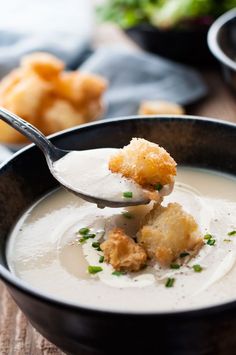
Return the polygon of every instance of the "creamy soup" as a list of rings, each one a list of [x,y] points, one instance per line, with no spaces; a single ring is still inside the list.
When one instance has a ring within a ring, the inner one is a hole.
[[[202,235],[211,234],[215,242],[207,244],[207,240],[197,256],[179,269],[161,268],[157,264],[148,267],[139,272],[122,275],[116,275],[111,265],[101,262],[102,252],[94,248],[91,244],[106,237],[106,232],[116,226],[122,227],[130,235],[134,236],[139,228],[143,215],[150,210],[151,205],[118,209],[106,208],[102,210],[61,189],[53,192],[43,198],[35,204],[21,217],[10,235],[7,252],[7,259],[11,271],[28,284],[55,298],[94,308],[107,310],[149,312],[191,309],[212,305],[235,299],[236,293],[236,231],[236,181],[233,177],[205,170],[179,167],[175,185],[173,193],[164,199],[164,206],[171,202],[179,202],[185,210],[193,215],[199,225]],[[87,226],[96,237],[87,240],[81,244],[78,231]],[[102,271],[93,276],[87,272],[88,265],[103,267]],[[176,279],[172,288],[166,287],[166,281],[169,277]],[[192,266],[197,264],[201,266],[201,272],[196,272]]]

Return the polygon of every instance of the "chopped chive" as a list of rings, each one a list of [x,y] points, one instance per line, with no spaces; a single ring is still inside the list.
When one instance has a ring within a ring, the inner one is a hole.
[[[188,252],[184,252],[180,254],[180,257],[183,258],[190,255]]]
[[[215,245],[216,241],[215,239],[209,239],[207,242],[208,245],[213,246]]]
[[[170,263],[170,268],[173,269],[179,269],[180,267],[180,265],[176,263],[172,263],[171,265]]]
[[[195,272],[200,272],[204,269],[198,264],[194,264],[196,265],[193,265],[193,268]]]
[[[231,242],[231,240],[229,239],[225,239],[222,241],[227,242]]]
[[[165,284],[165,288],[166,287],[168,288],[173,287],[175,280],[174,278],[168,278]]]
[[[93,242],[92,245],[92,247],[98,249],[96,248],[100,248],[100,243],[98,242]]]
[[[132,198],[133,197],[133,193],[129,191],[125,192],[123,192],[123,197],[128,198]]]
[[[92,234],[87,234],[85,235],[86,239],[93,238],[95,238],[96,234],[94,234],[90,233]]]
[[[103,263],[104,261],[104,256],[100,256],[99,261],[99,263]]]
[[[164,186],[160,183],[158,183],[155,185],[155,189],[158,191],[160,191],[163,187]]]
[[[232,236],[236,235],[236,230],[234,230],[230,232],[229,231],[228,236]]]
[[[123,271],[115,271],[111,273],[113,274],[111,275],[119,276],[124,275],[127,273]]]
[[[125,218],[130,219],[134,218],[134,216],[129,212],[126,211],[122,212],[122,214]]]
[[[85,228],[81,228],[77,233],[82,234],[80,235],[85,235],[89,233],[90,229],[86,227]]]
[[[204,239],[207,240],[209,240],[213,238],[214,237],[210,234],[206,234],[205,236],[204,234]]]
[[[88,266],[88,272],[91,274],[95,274],[102,271],[104,269],[102,267],[98,266],[90,266],[92,265]]]
[[[96,235],[94,234],[84,234],[86,235],[82,235],[84,236],[80,238],[79,241],[81,243],[83,243],[87,240],[91,238],[95,238]]]

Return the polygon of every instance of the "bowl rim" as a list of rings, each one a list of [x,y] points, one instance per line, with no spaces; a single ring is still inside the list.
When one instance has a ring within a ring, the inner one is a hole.
[[[228,11],[222,15],[217,19],[214,22],[211,26],[208,32],[207,39],[208,46],[212,54],[222,63],[228,67],[236,71],[236,64],[231,58],[227,56],[223,50],[221,48],[218,41],[218,35],[220,30],[229,22],[233,19],[235,18],[236,20],[236,8],[233,9],[229,11]]]
[[[91,306],[79,305],[81,304],[55,297],[32,286],[15,275],[9,270],[7,268],[0,264],[0,278],[4,284],[16,290],[25,294],[30,297],[46,304],[73,311],[89,315],[96,315],[106,317],[128,317],[137,318],[154,317],[175,318],[177,317],[185,319],[194,318],[201,318],[202,316],[215,315],[222,311],[231,311],[233,307],[236,308],[236,297],[235,300],[215,304],[211,306],[207,306],[191,309],[186,309],[163,311],[144,311],[140,312],[131,310],[110,310],[102,307],[98,308]],[[160,122],[169,119],[170,122],[178,120],[183,121],[191,121],[189,122],[199,121],[221,126],[223,125],[236,130],[236,123],[213,118],[190,115],[136,115],[134,116],[129,116],[107,119],[102,120],[77,126],[55,133],[49,136],[50,139],[65,135],[71,132],[92,127],[93,126],[100,126],[114,122],[134,120],[147,120],[155,118]],[[35,144],[30,144],[13,154],[11,158],[0,164],[0,171],[8,165],[12,161],[20,155],[35,147]]]

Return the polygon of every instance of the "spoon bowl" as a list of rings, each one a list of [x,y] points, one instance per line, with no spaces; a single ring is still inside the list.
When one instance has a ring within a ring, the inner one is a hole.
[[[55,168],[55,163],[74,151],[60,149],[55,146],[38,129],[15,114],[10,112],[4,108],[0,108],[0,119],[1,119],[26,137],[36,145],[44,153],[50,172],[59,183],[68,191],[89,202],[97,204],[99,208],[110,207],[116,208],[119,207],[125,207],[139,205],[143,205],[149,203],[151,200],[144,195],[131,199],[124,199],[121,194],[115,198],[109,199],[108,197],[104,198],[104,196],[99,196],[100,191],[98,191],[98,195],[87,193],[80,185],[80,178],[79,174],[75,186],[71,184],[58,173]],[[91,159],[90,155],[90,163],[87,167],[86,176],[88,186],[96,184],[96,179],[95,181],[93,172],[94,168],[93,163],[96,159]],[[80,151],[82,156],[84,151]]]

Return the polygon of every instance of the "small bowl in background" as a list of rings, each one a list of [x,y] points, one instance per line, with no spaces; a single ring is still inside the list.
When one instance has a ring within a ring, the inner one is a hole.
[[[217,19],[212,25],[208,33],[208,44],[209,48],[212,53],[218,60],[222,65],[224,77],[227,83],[236,91],[236,8],[229,11]]]
[[[207,43],[207,34],[210,27],[210,24],[196,26],[184,29],[176,29],[162,30],[148,24],[143,24],[138,26],[125,30],[126,34],[138,44],[142,48],[148,51],[179,62],[196,66],[207,66],[214,63],[214,58],[210,52]]]

